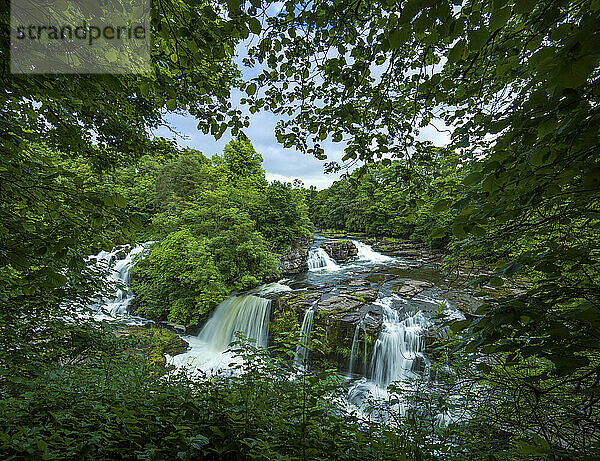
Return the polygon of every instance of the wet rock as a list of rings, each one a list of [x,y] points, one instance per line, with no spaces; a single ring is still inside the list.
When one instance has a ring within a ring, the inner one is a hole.
[[[378,295],[378,289],[364,288],[362,289],[348,292],[346,291],[321,299],[316,306],[317,310],[325,312],[331,317],[343,322],[353,325],[363,322],[367,322],[365,326],[367,330],[373,333],[377,332],[381,326],[382,318],[382,312],[380,306],[370,304],[370,302],[375,301]]]
[[[345,262],[354,257],[358,255],[358,250],[354,243],[349,240],[328,240],[321,243],[321,247],[331,258],[335,259],[337,263]]]
[[[271,310],[270,335],[271,346],[276,344],[276,339],[281,333],[299,331],[306,310],[314,306],[313,328],[311,338],[319,340],[322,345],[316,350],[309,352],[309,365],[313,370],[336,368],[341,371],[347,371],[353,339],[357,325],[361,325],[361,339],[366,336],[367,350],[369,357],[383,320],[380,306],[369,304],[367,300],[374,300],[377,296],[377,290],[366,287],[360,287],[353,291],[343,287],[341,292],[330,295],[330,287],[326,290],[313,291],[309,290],[299,290],[283,293],[273,302]]]
[[[367,280],[361,279],[355,279],[357,280],[353,280],[348,283],[348,286],[353,287],[369,286],[370,284]]]
[[[307,259],[309,248],[308,242],[301,242],[283,254],[280,259],[279,269],[282,276],[287,276],[296,275],[307,270],[308,270]]]
[[[338,313],[352,311],[359,309],[366,302],[364,298],[362,300],[360,297],[349,294],[338,294],[340,295],[335,295],[323,300],[318,303],[318,309],[330,312]]]
[[[398,285],[393,288],[393,291],[397,294],[404,297],[412,297],[433,286],[433,283],[424,281],[416,280],[406,280],[402,282],[402,285]]]
[[[290,292],[290,291],[278,293],[278,295],[273,303],[288,307],[295,311],[300,311],[304,312],[307,308],[313,305],[316,301],[320,299],[322,295],[322,291],[295,290]]]
[[[451,289],[444,293],[443,296],[451,305],[460,311],[469,318],[474,318],[473,313],[483,304],[484,300],[480,298],[474,296],[469,293]]]
[[[352,291],[351,293],[353,296],[357,296],[367,301],[375,301],[378,297],[378,289],[374,288],[360,288],[362,289]]]
[[[386,271],[387,267],[382,265],[378,265],[372,267],[369,272],[373,273],[378,272]]]
[[[375,250],[388,255],[419,260],[427,262],[438,263],[443,259],[445,253],[439,250],[430,249],[425,243],[402,240],[390,240],[372,242],[372,245]]]

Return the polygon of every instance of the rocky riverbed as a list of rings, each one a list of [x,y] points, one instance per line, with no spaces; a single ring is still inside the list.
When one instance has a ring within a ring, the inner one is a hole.
[[[334,367],[341,371],[347,371],[354,342],[358,340],[362,346],[354,351],[353,371],[363,370],[382,328],[383,316],[381,299],[393,296],[396,308],[406,313],[423,312],[430,320],[437,316],[443,305],[450,305],[469,316],[482,302],[474,293],[457,284],[441,268],[439,261],[443,255],[426,249],[423,245],[404,242],[374,242],[371,250],[358,240],[351,240],[354,235],[344,235],[339,240],[318,238],[314,241],[311,252],[321,248],[338,263],[338,267],[316,268],[297,275],[285,282],[293,290],[273,295],[269,332],[271,345],[276,342],[278,334],[299,329],[307,310],[312,309],[314,313],[312,338],[318,340],[323,345],[309,354],[309,366],[318,369]],[[373,252],[374,248],[381,248],[381,253]],[[431,328],[435,329],[435,321],[431,321]]]

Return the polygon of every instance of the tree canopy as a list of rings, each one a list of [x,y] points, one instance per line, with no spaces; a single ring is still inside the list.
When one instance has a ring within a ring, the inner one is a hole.
[[[230,290],[251,287],[277,274],[277,256],[310,233],[308,213],[321,226],[418,239],[448,247],[447,266],[473,260],[487,269],[471,284],[498,288],[517,277],[522,286],[486,302],[470,318],[450,324],[451,340],[439,344],[440,355],[467,357],[464,370],[475,385],[485,383],[490,399],[478,409],[489,417],[470,428],[482,456],[503,457],[501,443],[510,440],[525,455],[581,460],[598,454],[600,295],[600,118],[599,114],[600,2],[596,0],[514,0],[284,1],[229,1],[157,0],[153,3],[152,73],[147,75],[9,75],[9,34],[3,34],[0,58],[2,76],[0,115],[0,387],[3,407],[25,422],[21,405],[30,405],[36,381],[54,383],[64,363],[73,363],[94,344],[94,356],[76,378],[110,388],[110,360],[103,361],[114,341],[68,313],[92,302],[104,281],[85,264],[90,253],[147,238],[158,239],[132,281],[140,296],[140,313],[191,325],[200,322]],[[266,180],[260,156],[241,132],[250,122],[230,100],[234,88],[246,91],[242,101],[252,113],[266,109],[282,117],[275,132],[280,143],[326,160],[323,142],[345,143],[343,162],[368,164],[322,193]],[[168,112],[187,112],[196,118],[199,129],[219,139],[228,129],[235,137],[220,155],[209,158],[150,135]],[[245,80],[233,61],[236,45],[253,35],[246,63],[258,67],[258,76]],[[424,128],[450,132],[451,142],[442,149],[422,140]],[[3,31],[9,28],[8,0],[1,2]],[[206,444],[186,433],[183,444]],[[0,443],[6,443],[6,420],[0,428]],[[15,440],[27,439],[24,428]]]

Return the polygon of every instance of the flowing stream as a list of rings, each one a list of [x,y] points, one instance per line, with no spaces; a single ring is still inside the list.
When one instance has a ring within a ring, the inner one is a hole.
[[[372,249],[372,247],[362,242],[356,240],[352,240],[358,251],[357,258],[358,260],[367,261],[371,263],[379,263],[390,262],[394,261],[394,258],[377,252]]]
[[[89,263],[94,264],[97,268],[108,272],[107,282],[113,286],[114,290],[112,294],[98,298],[92,307],[95,319],[119,319],[127,323],[143,323],[145,320],[138,317],[131,316],[128,310],[131,303],[134,297],[133,293],[129,290],[130,272],[138,258],[142,256],[151,242],[139,244],[132,248],[128,247],[118,247],[110,252],[102,251],[96,255],[92,256],[88,258]]]
[[[219,305],[196,337],[190,336],[185,337],[190,346],[187,352],[171,358],[171,363],[178,367],[184,367],[210,374],[226,368],[233,364],[239,366],[244,362],[227,348],[236,340],[245,341],[258,347],[266,347],[268,339],[268,329],[271,301],[253,294],[246,294],[228,298]]]
[[[308,254],[307,263],[309,270],[317,270],[321,269],[330,270],[339,270],[340,266],[321,248],[317,248],[315,249],[311,249]]]

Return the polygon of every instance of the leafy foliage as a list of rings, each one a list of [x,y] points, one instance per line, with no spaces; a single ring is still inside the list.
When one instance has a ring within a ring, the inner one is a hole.
[[[325,159],[322,141],[346,142],[344,161],[400,158],[407,162],[418,159],[428,145],[419,140],[421,129],[449,126],[452,133],[450,148],[460,156],[464,169],[464,186],[448,196],[440,196],[432,211],[452,210],[453,265],[474,257],[494,267],[493,273],[475,280],[475,284],[501,286],[507,277],[526,277],[529,281],[520,292],[507,294],[485,304],[474,319],[460,325],[465,335],[460,349],[499,361],[512,373],[493,382],[493,395],[511,396],[497,399],[515,412],[498,411],[497,430],[506,432],[518,443],[524,424],[562,457],[579,458],[596,455],[599,368],[597,348],[600,277],[598,270],[599,213],[598,96],[600,25],[600,4],[594,0],[539,2],[518,1],[464,2],[406,0],[399,4],[375,1],[341,5],[317,1],[308,8],[298,8],[291,1],[270,21],[261,41],[253,48],[248,62],[267,66],[254,81],[263,89],[246,102],[291,116],[278,126],[279,141]],[[341,213],[331,219],[354,228],[361,228]]]
[[[462,179],[465,174],[465,169],[457,155],[443,149],[432,148],[423,151],[418,159],[413,159],[409,162],[398,159],[386,165],[381,163],[364,166],[324,191],[311,191],[309,205],[312,221],[321,228],[333,228],[384,236],[391,236],[424,241],[433,245],[443,245],[448,243],[451,232],[451,222],[453,215],[450,205],[457,200],[462,190]]]
[[[85,359],[59,367],[40,370],[35,378],[25,380],[10,376],[6,378],[20,390],[0,398],[0,453],[4,457],[54,458],[83,457],[94,459],[118,458],[159,459],[196,459],[204,457],[221,460],[236,459],[353,459],[396,460],[415,451],[394,432],[384,430],[377,424],[353,425],[341,414],[330,398],[342,391],[341,381],[326,373],[314,376],[304,374],[299,379],[290,380],[286,361],[271,358],[262,351],[251,347],[237,349],[249,364],[246,371],[230,379],[200,378],[192,380],[182,375],[169,375],[142,356],[130,352],[124,346],[134,347],[138,338],[117,339],[111,332],[106,335],[97,334],[87,347]],[[290,341],[281,346],[290,354],[294,354],[295,345]]]
[[[132,285],[138,299],[138,312],[150,318],[165,319],[187,325],[198,325],[230,291],[251,288],[278,273],[278,252],[307,236],[309,223],[302,190],[280,183],[268,184],[260,163],[261,159],[247,139],[239,138],[228,143],[223,156],[209,160],[197,151],[185,150],[175,159],[165,165],[156,174],[156,212],[152,218],[152,237],[162,240],[151,249],[149,257],[136,265]]]
[[[132,286],[133,290],[141,295],[144,314],[150,318],[167,318],[169,321],[188,325],[197,324],[206,317],[213,307],[225,298],[228,292],[211,254],[206,240],[196,240],[187,228],[170,233],[164,241],[153,247],[148,256],[137,264]]]

